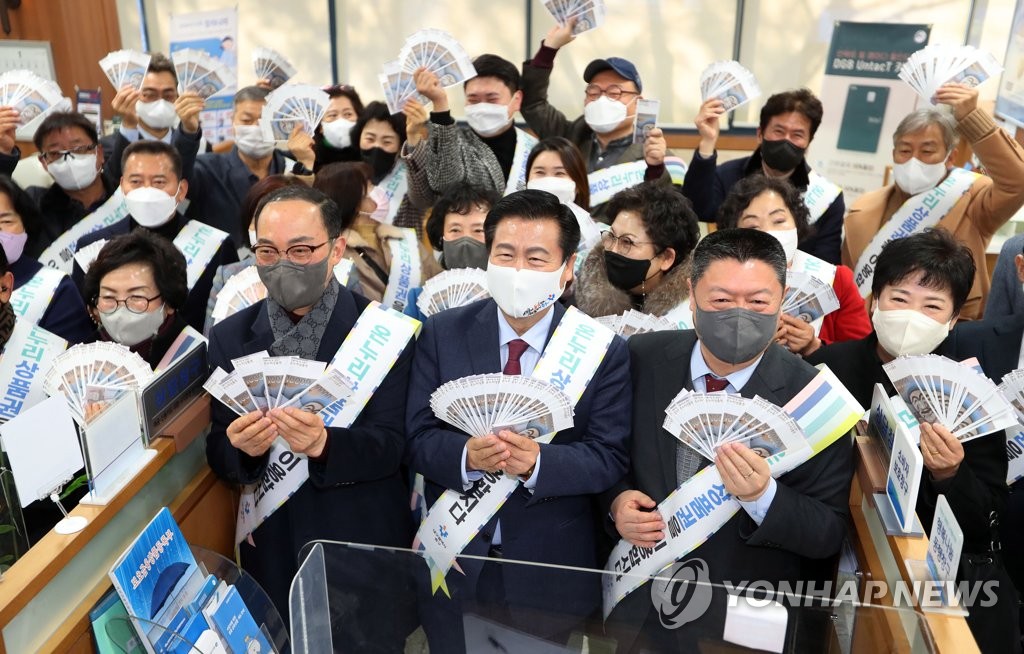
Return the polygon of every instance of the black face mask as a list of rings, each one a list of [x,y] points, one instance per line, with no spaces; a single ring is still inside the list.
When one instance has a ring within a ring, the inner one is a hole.
[[[764,139],[760,145],[762,159],[765,165],[776,171],[787,172],[794,170],[803,159],[806,149],[798,147],[786,139],[776,140],[770,140]]]
[[[367,149],[360,149],[362,161],[372,166],[372,181],[374,185],[378,184],[388,173],[394,165],[398,153],[388,153],[378,147]]]
[[[639,285],[648,279],[648,272],[651,260],[641,259],[632,259],[605,249],[604,257],[608,279],[613,286],[627,292]]]

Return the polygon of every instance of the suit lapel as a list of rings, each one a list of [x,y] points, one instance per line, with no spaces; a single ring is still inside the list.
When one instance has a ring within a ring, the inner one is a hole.
[[[778,365],[781,359],[783,351],[782,347],[773,343],[766,351],[750,379],[744,386],[740,393],[743,397],[750,398],[759,396],[781,407],[785,402],[781,393],[785,389],[787,380],[781,377],[775,378],[769,378],[762,375],[762,371],[771,370],[779,370]]]
[[[465,336],[465,344],[469,352],[472,370],[474,374],[501,372],[500,355],[500,347],[498,343],[498,329],[497,308],[495,302],[491,300],[484,303],[473,319],[469,329]]]
[[[257,352],[268,349],[272,344],[274,340],[273,334],[271,329],[265,301],[264,300],[256,314],[255,320],[250,328],[249,339],[245,344],[242,351],[245,352]]]
[[[664,356],[652,370],[653,406],[659,408],[661,413],[651,418],[657,438],[659,456],[665,487],[665,497],[679,486],[676,468],[676,452],[679,442],[675,437],[663,429],[664,411],[679,392],[684,388],[692,390],[692,383],[690,377],[690,357],[696,341],[696,333],[692,331],[685,331],[665,349]]]
[[[359,315],[353,296],[343,286],[339,291],[335,306],[328,324],[325,329],[317,355],[318,360],[327,362],[331,361],[352,329]]]

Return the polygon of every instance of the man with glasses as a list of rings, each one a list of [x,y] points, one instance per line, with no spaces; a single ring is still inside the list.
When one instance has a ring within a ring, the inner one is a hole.
[[[548,102],[548,89],[555,56],[560,48],[575,39],[572,30],[577,19],[571,19],[564,25],[557,25],[549,31],[533,59],[524,63],[522,71],[523,94],[521,112],[529,127],[542,139],[555,136],[564,136],[579,147],[586,161],[591,183],[592,213],[596,219],[605,216],[603,204],[618,191],[648,180],[660,180],[667,185],[672,180],[665,166],[665,159],[669,154],[662,131],[656,127],[649,131],[643,143],[633,143],[633,130],[637,109],[637,101],[642,98],[642,82],[635,65],[626,59],[611,57],[591,61],[584,70],[583,79],[587,84],[584,94],[584,113],[572,121]]]
[[[83,288],[83,280],[101,244],[117,236],[141,230],[149,231],[172,242],[186,256],[189,293],[181,312],[186,322],[199,331],[203,331],[207,304],[214,275],[218,267],[238,260],[234,244],[228,234],[196,220],[191,220],[178,211],[189,189],[188,181],[183,179],[181,158],[174,147],[161,141],[146,140],[133,142],[124,152],[121,190],[124,194],[128,215],[119,221],[85,235],[78,242],[72,276],[79,288]]]

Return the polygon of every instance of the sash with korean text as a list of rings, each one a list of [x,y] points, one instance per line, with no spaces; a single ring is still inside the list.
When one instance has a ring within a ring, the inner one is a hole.
[[[83,236],[116,223],[128,216],[128,212],[122,191],[118,188],[104,204],[91,214],[85,217],[62,234],[40,255],[39,260],[43,265],[68,273],[72,271],[74,256],[78,242]]]
[[[9,302],[19,322],[23,321],[32,324],[38,324],[49,306],[58,286],[66,274],[56,269],[44,266],[25,283],[13,291]]]
[[[386,218],[383,222],[387,224],[393,224],[399,210],[401,203],[408,191],[408,173],[406,163],[399,159],[387,176],[380,181],[376,186],[388,199],[388,212]]]
[[[189,290],[193,288],[224,242],[228,237],[228,233],[196,220],[190,220],[179,232],[173,240],[174,245],[182,252],[186,260],[187,286]]]
[[[530,152],[538,142],[538,138],[516,127],[516,144],[512,164],[506,182],[504,196],[526,188],[527,176],[528,172],[526,166]]]
[[[692,553],[741,509],[739,502],[729,494],[715,466],[708,466],[685,481],[658,505],[658,511],[666,523],[666,538],[649,549],[636,546],[625,540],[620,540],[611,554],[605,568],[609,574],[603,576],[603,606],[605,619],[620,601],[672,563]],[[795,452],[783,451],[767,460],[774,478],[796,468],[848,433],[865,411],[827,367],[823,367],[818,375],[783,408],[797,423],[807,438],[807,447]]]
[[[898,209],[889,221],[882,225],[858,259],[854,268],[854,278],[862,297],[867,297],[871,292],[871,286],[877,258],[885,244],[891,241],[908,236],[934,226],[946,216],[963,195],[967,193],[979,175],[959,168],[952,168],[944,180],[931,190],[911,197]]]
[[[619,191],[635,186],[643,182],[648,165],[644,159],[626,163],[622,163],[603,169],[594,171],[587,176],[590,188],[590,207],[595,207],[606,202]]]
[[[420,550],[430,568],[433,592],[440,588],[450,596],[444,579],[458,556],[519,486],[522,480],[499,473],[485,473],[466,494],[447,489],[430,508],[417,533],[413,548]],[[575,406],[595,374],[615,336],[614,332],[571,306],[564,314],[535,368],[532,377],[553,384],[567,394]],[[534,439],[541,444],[550,443],[556,434],[550,433]]]
[[[842,191],[840,187],[813,170],[808,172],[808,185],[806,190],[803,194],[803,200],[810,213],[808,223],[812,225],[817,222]]]
[[[67,341],[38,326],[19,320],[3,350],[0,360],[0,423],[13,419],[21,412],[30,408],[47,397],[44,388],[44,376],[51,368],[55,359],[66,349]]]
[[[421,262],[419,256],[419,240],[415,230],[411,228],[401,228],[402,237],[387,239],[391,257],[389,280],[382,299],[382,304],[399,312],[403,311],[408,302],[408,296],[411,289],[421,286],[422,280]]]
[[[373,301],[362,313],[328,366],[342,371],[352,384],[353,391],[351,395],[323,409],[320,414],[326,427],[348,428],[352,425],[410,341],[419,331],[421,322],[387,308]],[[269,450],[268,462],[259,483],[243,486],[236,523],[235,543],[240,543],[281,506],[305,483],[309,476],[307,459],[294,453],[283,439],[279,438]]]

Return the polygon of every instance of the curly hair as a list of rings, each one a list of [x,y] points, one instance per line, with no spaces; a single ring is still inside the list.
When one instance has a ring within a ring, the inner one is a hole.
[[[104,245],[86,274],[83,285],[83,293],[91,309],[96,306],[102,280],[108,274],[122,267],[133,264],[144,264],[151,268],[156,286],[165,304],[178,312],[183,308],[188,295],[186,264],[184,255],[167,239],[142,228],[127,234],[113,238]]]
[[[720,207],[717,218],[717,226],[721,229],[737,228],[742,213],[756,198],[765,193],[772,192],[780,196],[793,218],[797,230],[798,240],[802,241],[814,232],[810,222],[810,213],[804,202],[801,194],[794,186],[784,179],[771,177],[758,173],[742,179],[734,185]]]
[[[700,238],[698,220],[690,201],[672,187],[649,181],[619,192],[608,201],[607,214],[612,219],[623,211],[632,211],[639,214],[648,236],[659,254],[669,247],[675,250],[675,259],[670,270],[687,260]]]

